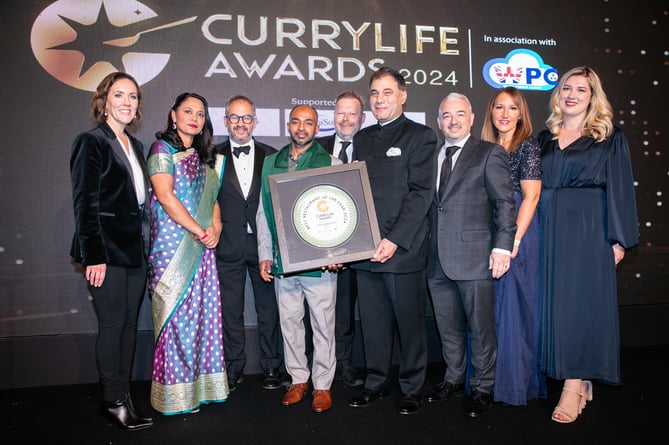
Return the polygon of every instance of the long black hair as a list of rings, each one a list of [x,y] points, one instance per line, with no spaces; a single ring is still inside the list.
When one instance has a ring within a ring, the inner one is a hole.
[[[175,127],[175,124],[171,116],[171,112],[176,111],[183,102],[189,98],[195,98],[203,103],[205,111],[205,122],[201,133],[197,135],[193,138],[192,146],[197,152],[201,161],[213,168],[215,164],[215,155],[212,142],[213,126],[208,109],[208,103],[204,97],[196,93],[184,92],[177,97],[168,114],[166,130],[156,133],[156,138],[164,140],[177,149],[181,151],[186,149]]]

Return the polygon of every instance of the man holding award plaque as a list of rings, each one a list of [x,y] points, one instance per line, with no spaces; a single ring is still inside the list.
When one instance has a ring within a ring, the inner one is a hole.
[[[282,266],[275,216],[272,205],[272,198],[268,176],[277,174],[341,164],[340,160],[330,155],[314,138],[319,129],[317,112],[312,106],[298,105],[291,110],[287,126],[291,143],[264,160],[261,179],[261,200],[256,217],[258,236],[258,249],[260,276],[267,282],[273,280],[279,309],[280,324],[283,338],[285,367],[293,382],[281,401],[284,406],[292,405],[301,401],[312,382],[314,386],[312,408],[315,412],[324,412],[332,407],[330,388],[334,379],[336,363],[335,354],[335,306],[337,286],[336,264],[326,268],[285,275]],[[305,299],[308,307],[312,330],[313,348],[312,367],[310,371],[305,349],[305,328],[304,323]]]

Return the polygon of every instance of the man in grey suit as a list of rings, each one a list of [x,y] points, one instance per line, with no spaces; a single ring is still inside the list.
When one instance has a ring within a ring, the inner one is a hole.
[[[345,386],[354,387],[362,386],[364,382],[352,364],[353,341],[355,332],[355,306],[357,295],[357,287],[355,270],[345,267],[338,272],[335,329],[337,367],[335,376],[335,380],[343,382]],[[365,119],[363,101],[359,94],[353,91],[343,91],[336,99],[334,116],[335,134],[315,139],[326,151],[346,163],[350,163],[352,159],[353,148],[352,143],[354,135],[359,131]]]
[[[469,336],[471,347],[470,359],[473,371],[470,381],[471,395],[466,405],[465,414],[470,417],[479,417],[488,413],[492,398],[497,347],[494,313],[494,279],[500,278],[508,269],[516,230],[514,201],[508,165],[508,155],[501,146],[476,139],[470,134],[474,119],[470,101],[463,94],[451,93],[440,103],[438,125],[445,138],[445,143],[438,153],[438,169],[437,190],[429,214],[431,234],[430,251],[428,258],[428,284],[431,293],[436,323],[439,331],[446,368],[444,380],[424,398],[429,403],[447,401],[451,396],[464,394],[467,363],[467,337]]]
[[[260,363],[264,373],[263,389],[278,389],[281,385],[279,370],[282,361],[278,309],[273,285],[260,279],[257,249],[256,212],[260,201],[259,196],[261,187],[260,176],[265,157],[275,153],[275,149],[254,139],[252,135],[257,122],[255,104],[247,97],[239,95],[229,99],[226,105],[225,124],[230,138],[214,148],[219,153],[225,155],[227,160],[218,199],[223,228],[217,248],[217,267],[221,289],[222,324],[226,366],[230,390],[234,390],[243,380],[243,373],[246,362],[245,343],[244,308],[246,276],[248,272],[253,289],[255,308],[257,316]]]

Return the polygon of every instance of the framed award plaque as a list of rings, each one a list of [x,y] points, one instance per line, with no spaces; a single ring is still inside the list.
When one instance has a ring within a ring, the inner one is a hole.
[[[268,176],[284,274],[316,269],[332,264],[347,263],[370,259],[380,240],[380,235],[365,162],[345,164]]]

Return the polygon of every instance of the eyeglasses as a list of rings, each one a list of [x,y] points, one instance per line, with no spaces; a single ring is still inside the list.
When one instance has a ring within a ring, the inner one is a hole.
[[[233,124],[237,124],[238,123],[240,119],[244,122],[242,123],[248,124],[252,123],[255,119],[255,115],[245,115],[241,116],[234,114],[230,115],[226,115],[225,117],[229,120],[229,122]]]

